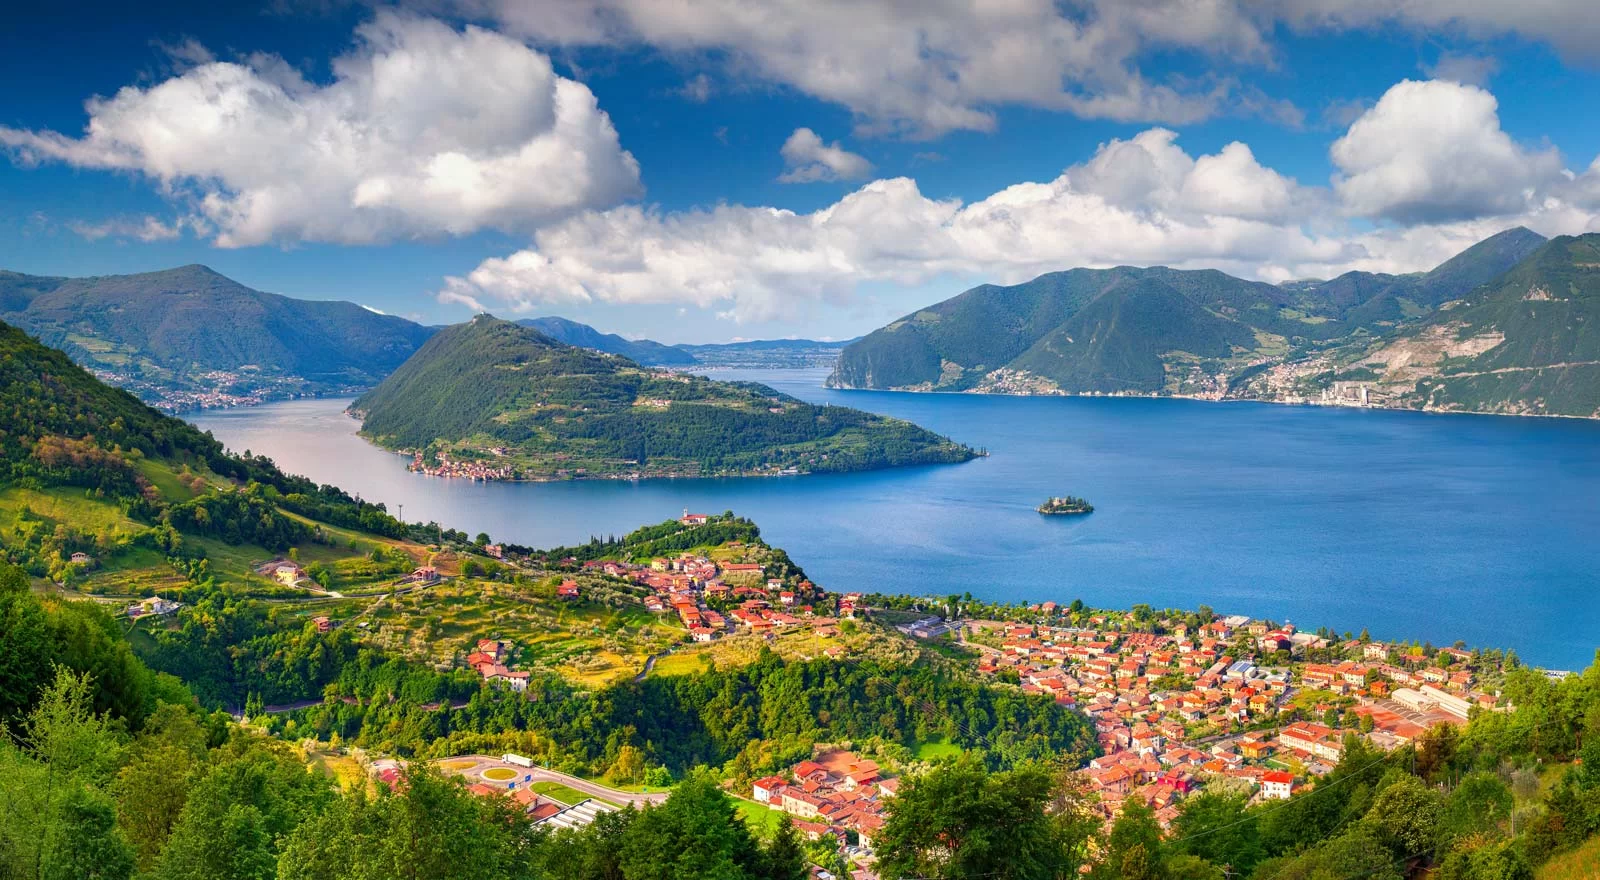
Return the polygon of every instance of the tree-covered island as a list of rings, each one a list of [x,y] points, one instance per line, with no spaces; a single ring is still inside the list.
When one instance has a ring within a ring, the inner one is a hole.
[[[753,476],[855,471],[906,465],[964,462],[978,455],[973,449],[904,421],[845,407],[812,405],[756,383],[721,381],[639,365],[623,357],[562,344],[535,329],[481,315],[470,322],[441,330],[377,387],[354,402],[350,411],[363,419],[362,435],[383,447],[413,454],[413,469],[432,474],[478,478],[540,480],[607,477]]]
[[[1091,513],[1096,509],[1086,499],[1070,496],[1051,497],[1037,508],[1038,513],[1045,515],[1079,515]]]

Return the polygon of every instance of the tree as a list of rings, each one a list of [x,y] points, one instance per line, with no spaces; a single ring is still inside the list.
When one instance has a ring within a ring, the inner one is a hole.
[[[1141,801],[1129,800],[1124,805],[1107,838],[1105,854],[1091,876],[1097,880],[1159,880],[1164,877],[1164,856],[1160,828],[1150,808]]]
[[[50,767],[52,779],[97,781],[105,779],[120,758],[121,748],[108,717],[94,714],[92,705],[94,690],[88,673],[77,674],[63,667],[57,667],[53,684],[45,691],[23,727],[23,737],[35,757]]]
[[[1197,856],[1189,855],[1177,855],[1169,857],[1165,866],[1166,880],[1226,880],[1228,874],[1221,868]]]
[[[759,873],[763,880],[804,880],[808,873],[808,862],[803,842],[790,819],[786,815],[780,822],[772,840],[767,844]]]
[[[44,610],[36,598],[29,594],[29,579],[20,567],[0,564],[0,723],[15,723],[29,710],[50,679],[48,659],[52,652],[49,628]]]
[[[1419,739],[1416,756],[1415,771],[1421,778],[1433,781],[1446,769],[1454,757],[1461,736],[1455,725],[1447,722],[1441,722],[1428,729]]]
[[[1369,827],[1374,838],[1382,842],[1398,858],[1421,852],[1434,842],[1440,813],[1439,796],[1416,777],[1406,774],[1378,794],[1362,823]]]
[[[1399,863],[1364,826],[1357,827],[1306,851],[1295,857],[1264,862],[1256,871],[1253,880],[1378,880],[1404,880],[1403,863]]]
[[[617,781],[624,784],[630,784],[636,782],[643,776],[645,768],[645,760],[643,752],[634,745],[624,745],[619,750],[616,759],[612,766],[611,775]]]
[[[745,823],[738,816],[731,801],[708,773],[699,770],[690,774],[663,804],[643,810],[622,835],[620,850],[620,869],[624,880],[743,880],[756,876],[765,857]]]
[[[191,712],[176,704],[162,703],[147,719],[144,731],[129,750],[128,760],[120,770],[113,788],[116,795],[119,824],[137,854],[140,870],[148,871],[154,864],[184,806],[193,777],[206,759],[208,733]]]
[[[117,787],[119,794],[118,812],[121,824],[136,852],[139,869],[149,871],[160,854],[187,799],[192,774],[197,763],[192,754],[182,748],[165,744],[153,744],[135,750],[130,761],[119,773]]]
[[[241,737],[229,743],[193,785],[152,874],[153,880],[268,880],[274,875],[279,845],[301,822],[325,808],[333,796],[330,782],[324,775],[307,773],[304,763],[284,744]]]
[[[1484,834],[1497,830],[1510,816],[1515,802],[1509,788],[1495,773],[1478,772],[1467,775],[1449,795],[1440,814],[1439,823],[1441,831],[1453,838],[1462,838],[1476,834]]]
[[[1070,875],[1083,860],[1083,845],[1090,833],[1079,788],[1067,788],[1042,764],[1025,764],[1012,771],[989,774],[971,753],[922,775],[905,779],[899,794],[888,803],[886,822],[874,842],[879,855],[878,870],[885,878],[955,878],[990,876],[1028,880]]]
[[[1431,876],[1436,880],[1534,880],[1535,874],[1514,843],[1507,841],[1497,844],[1483,844],[1470,849],[1453,851],[1446,856],[1436,873]]]
[[[1197,856],[1215,865],[1228,867],[1236,874],[1248,874],[1264,855],[1256,818],[1248,809],[1248,797],[1207,791],[1189,798],[1183,802],[1172,829],[1173,852]]]
[[[134,852],[116,827],[116,812],[109,798],[89,787],[76,787],[70,791],[57,814],[49,824],[50,831],[40,880],[124,880],[131,875],[135,866]]]

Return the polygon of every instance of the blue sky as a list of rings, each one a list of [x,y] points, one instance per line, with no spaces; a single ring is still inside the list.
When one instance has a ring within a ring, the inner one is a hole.
[[[695,2],[666,7],[641,0],[596,0],[595,4],[472,0],[401,7],[355,4],[66,4],[14,14],[0,37],[0,267],[37,274],[123,274],[199,261],[256,288],[309,298],[342,298],[434,323],[462,320],[479,307],[504,315],[563,314],[610,331],[680,342],[793,335],[848,338],[981,281],[1012,282],[1073,265],[1171,264],[1276,280],[1361,270],[1416,271],[1499,229],[1523,223],[1549,235],[1600,229],[1600,114],[1582,111],[1600,91],[1600,28],[1579,4],[1418,3],[1394,12],[1366,0],[1076,2],[1017,1],[1003,14],[958,3]]]

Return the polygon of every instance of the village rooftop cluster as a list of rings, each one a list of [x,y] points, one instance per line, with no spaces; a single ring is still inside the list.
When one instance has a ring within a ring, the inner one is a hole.
[[[884,776],[876,762],[864,759],[849,751],[838,750],[821,753],[812,759],[798,762],[785,774],[756,779],[752,784],[751,799],[788,813],[797,831],[812,841],[831,835],[843,851],[850,853],[849,836],[854,833],[857,853],[870,854],[874,836],[883,827],[885,803],[898,791],[899,779]]]
[[[978,671],[1082,710],[1092,722],[1103,753],[1083,771],[1109,821],[1128,798],[1150,805],[1165,826],[1177,815],[1177,801],[1209,785],[1248,794],[1257,799],[1283,799],[1330,770],[1343,756],[1346,736],[1358,736],[1387,751],[1409,743],[1437,724],[1464,725],[1473,706],[1503,710],[1495,695],[1478,687],[1477,667],[1497,664],[1456,647],[1434,651],[1361,639],[1335,639],[1244,617],[1218,618],[1196,626],[1183,622],[1139,626],[1126,615],[1094,614],[1082,626],[1019,622],[967,622],[971,646],[979,649]],[[1047,620],[1058,619],[1065,610],[1048,603],[1033,608]]]

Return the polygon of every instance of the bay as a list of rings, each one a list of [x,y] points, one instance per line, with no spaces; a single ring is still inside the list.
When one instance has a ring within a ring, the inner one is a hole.
[[[236,450],[268,455],[284,468],[385,503],[410,521],[428,521],[533,546],[573,543],[693,511],[733,511],[752,518],[819,583],[832,590],[1067,602],[1077,597],[1094,606],[1212,607],[1225,611],[1401,639],[1513,648],[1527,661],[1558,668],[1582,668],[1600,643],[1600,423],[1577,421],[1135,398],[1033,398],[833,391],[820,387],[826,370],[718,371],[713,377],[759,380],[808,401],[847,405],[904,418],[992,453],[968,464],[789,478],[490,484],[417,476],[405,471],[405,459],[364,443],[342,400],[309,400],[195,414],[191,420]],[[1083,495],[1097,507],[1088,517],[1042,517],[1033,510],[1047,495]]]

